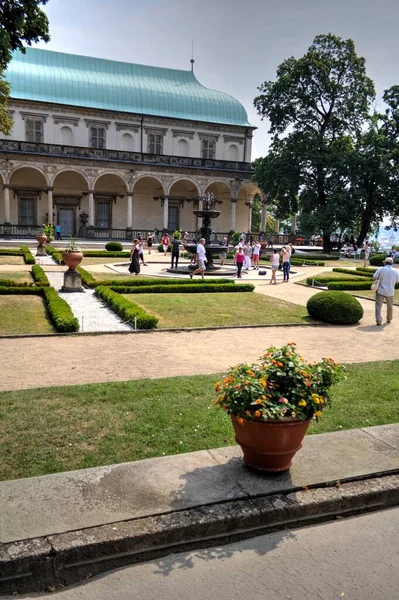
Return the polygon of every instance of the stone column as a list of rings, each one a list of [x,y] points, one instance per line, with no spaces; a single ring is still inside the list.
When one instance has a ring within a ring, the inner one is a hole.
[[[237,198],[231,198],[231,222],[230,229],[233,233],[235,231],[236,225],[236,208]]]
[[[5,223],[10,223],[10,189],[8,184],[4,184],[6,185],[3,185],[4,195],[4,207]]]
[[[133,221],[133,196],[132,192],[128,192],[127,197],[127,227],[128,229],[132,229]]]
[[[168,230],[168,218],[169,214],[168,211],[169,205],[168,200],[169,200],[168,196],[165,196],[164,200],[163,211],[163,228],[164,230]]]
[[[48,215],[48,224],[53,224],[53,187],[48,187],[47,190],[47,195],[48,211],[47,209]]]
[[[261,220],[260,231],[262,232],[266,232],[267,220],[267,198],[265,194],[262,194],[262,203],[261,216]]]
[[[95,217],[94,196],[94,192],[93,190],[89,190],[89,215],[88,226],[94,228],[95,224]]]
[[[246,202],[246,204],[248,207],[248,220],[247,229],[248,233],[251,233],[252,225],[252,203],[250,202]]]
[[[253,137],[252,133],[247,133],[246,138],[246,145],[244,161],[248,163],[252,162],[251,161],[252,145],[252,139]]]

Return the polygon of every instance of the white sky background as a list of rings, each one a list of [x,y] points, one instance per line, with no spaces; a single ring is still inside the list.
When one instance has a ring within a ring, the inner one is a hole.
[[[351,38],[355,41],[357,53],[366,58],[368,74],[375,83],[379,98],[383,90],[399,82],[399,0],[248,0],[50,0],[45,8],[50,20],[51,42],[40,46],[52,50],[157,66],[181,69],[190,69],[191,43],[194,38],[195,75],[204,86],[227,92],[236,98],[245,106],[251,123],[259,128],[254,134],[253,159],[266,154],[269,143],[267,123],[260,120],[253,107],[253,99],[258,93],[257,88],[264,80],[274,80],[277,67],[282,61],[292,55],[299,57],[304,54],[316,35],[331,32],[346,39]]]

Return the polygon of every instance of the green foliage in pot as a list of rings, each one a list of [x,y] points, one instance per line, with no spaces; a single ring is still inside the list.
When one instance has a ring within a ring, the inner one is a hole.
[[[342,378],[344,367],[340,366],[331,358],[326,358],[318,363],[307,362],[296,352],[295,343],[290,343],[280,348],[270,347],[257,364],[239,364],[229,370],[224,378],[216,383],[217,399],[215,403],[229,414],[237,417],[239,423],[248,420],[267,421],[271,419],[283,420],[290,418],[305,420],[313,417],[317,420],[321,416],[323,411],[330,403],[330,389],[333,384]]]

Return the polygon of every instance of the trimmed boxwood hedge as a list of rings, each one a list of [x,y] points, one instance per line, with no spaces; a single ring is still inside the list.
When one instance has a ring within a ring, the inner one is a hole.
[[[74,316],[68,303],[58,295],[54,288],[50,287],[43,287],[42,291],[45,301],[48,314],[57,331],[60,332],[77,332],[79,329],[79,324],[78,319]]]
[[[150,315],[143,309],[122,296],[117,292],[105,286],[100,286],[96,288],[95,294],[100,298],[125,321],[129,322],[133,326],[136,317],[136,324],[138,329],[152,329],[156,327],[158,322],[158,318],[152,315]]]
[[[252,284],[235,284],[233,281],[233,284],[208,284],[178,285],[161,285],[163,284],[146,286],[113,286],[111,289],[121,294],[135,294],[158,293],[207,293],[236,292],[252,292],[255,286]]]
[[[34,265],[36,263],[35,259],[31,253],[28,247],[29,246],[21,246],[21,251],[23,254],[25,263]]]
[[[39,286],[44,286],[46,287],[50,285],[50,283],[45,272],[44,271],[39,265],[36,265],[32,266],[32,274],[36,284]]]
[[[371,255],[369,260],[370,264],[370,265],[381,266],[383,265],[383,261],[385,260],[386,256],[386,254],[373,254],[375,255]]]
[[[43,288],[34,286],[35,285],[19,286],[15,285],[15,281],[13,286],[6,285],[0,286],[0,295],[43,295]]]
[[[46,246],[46,251],[48,255],[49,255],[60,265],[64,264],[62,259],[62,255],[59,250],[56,249],[50,246]]]
[[[372,278],[373,272],[366,272],[358,270],[355,271],[350,269],[340,268],[333,268],[332,271],[335,272],[347,274],[359,277]]]
[[[377,268],[369,267],[357,267],[356,270],[356,272],[361,272],[367,273],[372,275],[373,274],[376,272]]]
[[[200,279],[193,279],[159,278],[147,277],[143,278],[131,277],[125,279],[105,280],[98,280],[93,277],[94,276],[82,267],[78,267],[77,269],[81,276],[82,282],[86,287],[93,288],[100,286],[112,287],[121,286],[135,286],[133,287],[156,285],[177,285],[175,284],[184,285],[193,284],[197,285],[202,284],[206,285],[219,283],[222,284],[234,284],[234,280],[225,278],[218,279],[212,278],[206,279],[203,281]]]
[[[8,248],[4,248],[0,249],[0,255],[9,256],[23,256],[24,254],[20,249]]]
[[[123,250],[123,246],[120,242],[110,241],[105,246],[105,250],[112,252],[122,252]]]
[[[364,281],[365,277],[357,276],[353,273],[353,277],[346,275],[342,274],[341,279],[339,275],[338,276],[331,273],[324,273],[317,276],[309,277],[306,280],[307,285],[312,286],[312,282],[315,281],[317,286],[317,284],[326,285],[330,282],[347,282],[352,281],[356,282],[360,281]]]
[[[360,303],[354,296],[338,291],[329,291],[325,292],[320,292],[311,297],[307,303],[307,309],[310,316],[316,320],[333,324],[356,324],[363,316],[363,309]]]
[[[372,283],[372,279],[366,280],[355,282],[357,281],[339,281],[331,282],[327,285],[329,290],[370,290]],[[395,286],[396,289],[399,289],[399,282]]]

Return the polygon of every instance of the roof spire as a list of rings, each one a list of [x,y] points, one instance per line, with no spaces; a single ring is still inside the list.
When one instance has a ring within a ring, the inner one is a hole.
[[[190,61],[191,65],[191,70],[193,73],[194,67],[194,62],[195,64],[194,55],[194,41],[192,38],[192,56]]]

